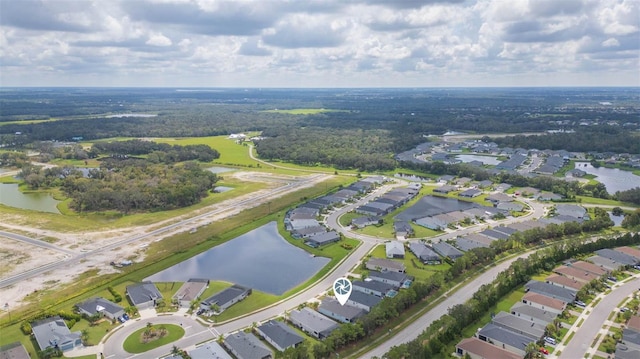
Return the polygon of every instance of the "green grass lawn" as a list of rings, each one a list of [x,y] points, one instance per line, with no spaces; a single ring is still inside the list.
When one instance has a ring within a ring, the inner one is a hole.
[[[145,343],[143,343],[141,339],[143,334],[147,329],[146,327],[140,329],[133,333],[124,341],[123,346],[125,351],[136,354],[145,352],[173,342],[183,337],[185,333],[184,329],[178,325],[168,324],[157,324],[152,327],[158,330],[163,326],[165,327],[168,333],[162,338]]]
[[[596,198],[584,196],[576,196],[576,199],[578,199],[583,203],[588,204],[605,205],[614,206],[627,207],[631,207],[638,208],[639,206],[632,203],[630,203],[618,201],[606,199]]]
[[[413,253],[408,250],[405,250],[405,258],[401,260],[395,259],[397,261],[402,261],[406,268],[406,273],[411,276],[415,277],[416,280],[425,280],[437,272],[446,271],[450,266],[449,264],[431,265],[422,264]],[[371,253],[371,257],[378,258],[386,258],[386,254],[385,245],[377,245]],[[367,272],[360,269],[360,273]]]

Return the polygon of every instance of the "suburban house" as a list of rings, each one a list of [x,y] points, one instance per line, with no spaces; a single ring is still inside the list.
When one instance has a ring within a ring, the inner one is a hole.
[[[143,309],[153,308],[157,305],[158,301],[162,300],[163,298],[160,292],[152,282],[143,282],[138,284],[132,285],[126,287],[126,295],[130,300],[133,305],[140,310]]]
[[[582,282],[587,283],[591,281],[600,277],[592,273],[587,271],[581,270],[577,268],[565,266],[564,265],[556,268],[553,271],[568,278]]]
[[[6,345],[0,346],[0,359],[29,359],[31,358],[25,347],[19,342],[15,342]]]
[[[587,213],[586,209],[580,206],[571,204],[557,204],[555,211],[557,215],[564,215],[572,217],[581,219],[586,217]]]
[[[578,292],[582,287],[586,285],[586,282],[583,282],[560,275],[556,274],[552,274],[546,278],[546,282],[564,288]]]
[[[306,307],[300,310],[294,310],[289,313],[289,321],[295,326],[318,339],[323,339],[329,336],[333,331],[339,327],[338,323],[321,314],[310,308]]]
[[[403,243],[402,243],[398,241],[390,241],[385,244],[386,253],[386,257],[389,258],[400,258],[400,259],[405,257],[405,249]]]
[[[532,280],[525,284],[525,292],[531,292],[545,295],[549,297],[561,300],[567,303],[573,302],[575,298],[575,291],[563,288],[548,283]]]
[[[348,304],[342,305],[336,300],[334,298],[326,297],[322,301],[317,311],[326,316],[334,319],[344,323],[355,323],[356,320],[366,314],[366,311],[362,308],[354,306]]]
[[[211,341],[204,344],[188,352],[189,357],[192,359],[233,359],[222,347],[222,346],[215,341]]]
[[[489,246],[483,243],[473,241],[463,237],[458,237],[455,239],[456,245],[460,250],[465,251],[465,252],[475,248],[486,248]]]
[[[473,337],[471,338],[465,338],[458,343],[456,347],[456,354],[461,357],[468,355],[472,359],[487,359],[491,358],[510,359],[522,359],[522,356],[480,340],[477,338]]]
[[[490,180],[483,180],[478,183],[478,187],[481,188],[485,188],[489,187],[494,183]]]
[[[361,206],[356,209],[356,213],[358,213],[369,216],[382,216],[386,214],[386,212],[380,208],[367,205],[362,205],[364,206]]]
[[[427,228],[438,231],[444,230],[448,226],[449,222],[443,219],[436,216],[429,216],[425,217],[419,218],[415,220],[416,224],[421,226]]]
[[[32,331],[40,350],[43,351],[49,348],[57,348],[64,352],[82,346],[81,332],[70,332],[64,320],[58,316],[53,317],[31,323]]]
[[[409,248],[414,255],[422,262],[426,264],[441,264],[440,258],[435,252],[424,244],[420,242],[412,242],[409,244]]]
[[[443,185],[443,186],[435,188],[433,191],[435,193],[447,194],[450,192],[456,191],[458,189],[454,186],[450,185]]]
[[[610,259],[598,255],[594,255],[594,256],[587,258],[587,260],[605,269],[609,272],[619,269],[619,268],[623,265]]]
[[[491,323],[489,323],[477,332],[478,339],[492,344],[517,354],[523,357],[525,354],[525,349],[528,344],[536,341],[530,337],[515,333],[509,330]]]
[[[233,285],[211,296],[200,303],[200,308],[209,311],[213,311],[218,314],[222,312],[234,304],[244,299],[251,294],[252,289],[237,285]]]
[[[394,232],[397,239],[404,239],[414,234],[414,231],[410,224],[406,221],[395,221],[394,224]]]
[[[291,233],[292,237],[296,239],[307,238],[314,237],[312,236],[320,235],[327,232],[327,229],[323,226],[318,224],[314,226],[292,230]]]
[[[638,260],[640,260],[640,251],[637,247],[633,247],[623,246],[624,247],[619,247],[614,249],[614,250],[631,256],[637,259]]]
[[[401,287],[407,287],[410,283],[410,278],[404,273],[394,272],[390,272],[370,271],[368,276],[371,280],[392,285],[394,287],[397,289]]]
[[[372,281],[352,281],[352,287],[353,291],[359,291],[363,293],[368,294],[374,295],[380,297],[384,297],[394,292],[394,286],[384,283],[377,281],[370,280]]]
[[[474,198],[480,196],[482,193],[482,191],[477,189],[468,189],[458,194],[459,197]]]
[[[491,238],[494,240],[497,240],[504,239],[508,238],[510,235],[504,233],[496,230],[491,229],[487,229],[478,233]]]
[[[640,262],[636,258],[630,255],[611,249],[606,248],[604,249],[596,250],[595,253],[599,256],[609,259],[621,265],[626,265],[631,266],[636,265]]]
[[[447,257],[454,261],[464,255],[462,252],[446,242],[441,241],[433,244],[432,247],[434,251],[444,257]]]
[[[492,319],[492,323],[496,325],[512,331],[512,332],[526,336],[536,341],[542,338],[545,333],[545,325],[533,323],[532,322],[521,318],[516,315],[502,311],[495,315]]]
[[[339,241],[341,238],[339,233],[335,231],[331,231],[315,235],[308,238],[305,242],[305,244],[315,248]]]
[[[297,346],[304,341],[304,338],[299,335],[291,328],[282,322],[274,320],[271,320],[255,328],[257,333],[263,337],[266,341],[279,351],[284,351],[288,348]]]
[[[451,175],[444,175],[440,177],[439,177],[437,181],[440,183],[445,184],[453,180],[455,177]]]
[[[235,333],[228,336],[224,339],[224,345],[238,359],[272,359],[272,352],[253,334],[240,331],[240,332]]]
[[[583,261],[575,261],[577,262],[572,262],[565,264],[568,266],[589,272],[597,276],[601,276],[610,273],[605,269],[592,263],[587,262]]]
[[[352,292],[348,299],[346,303],[355,307],[360,308],[366,311],[366,312],[370,312],[372,308],[382,301],[382,298],[374,295],[368,294],[358,291],[352,291]]]
[[[541,326],[545,327],[555,319],[558,315],[558,313],[541,309],[539,308],[522,303],[517,303],[512,306],[510,310],[512,314],[529,322],[532,322]]]
[[[398,261],[394,261],[389,259],[377,258],[373,257],[368,259],[366,263],[366,268],[370,270],[386,271],[401,272],[405,272],[405,267],[404,263]]]
[[[495,205],[502,202],[510,202],[514,201],[514,198],[506,194],[502,193],[496,193],[490,195],[486,197],[486,201],[488,201]]]
[[[93,298],[88,300],[81,303],[76,304],[76,308],[81,315],[85,315],[90,317],[96,315],[104,316],[112,320],[115,320],[125,314],[124,308],[106,299],[102,298]]]
[[[529,292],[524,295],[522,299],[522,303],[542,310],[559,314],[566,308],[567,303],[561,300],[552,298],[538,293]]]
[[[552,201],[561,200],[563,197],[560,195],[554,193],[548,192],[543,192],[539,194],[537,198],[538,201]]]
[[[496,208],[500,210],[509,211],[522,212],[524,209],[524,205],[521,204],[516,202],[501,202],[496,205]]]
[[[351,224],[353,227],[358,228],[363,228],[367,226],[372,225],[380,224],[381,222],[381,218],[377,217],[360,217],[352,219]]]
[[[181,307],[185,308],[189,308],[192,302],[198,299],[210,283],[208,279],[190,279],[184,283],[172,298],[172,300],[178,303]]]

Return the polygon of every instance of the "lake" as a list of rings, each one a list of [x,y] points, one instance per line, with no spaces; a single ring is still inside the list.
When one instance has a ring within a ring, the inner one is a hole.
[[[265,225],[155,274],[146,279],[155,282],[185,282],[191,278],[203,278],[230,282],[268,293],[280,295],[287,291],[304,282],[315,274],[329,262],[329,258],[315,257],[303,250],[288,243],[278,232],[276,222],[271,222]]]
[[[590,174],[597,176],[596,180],[602,183],[606,186],[608,193],[612,194],[618,191],[625,191],[636,187],[640,187],[640,176],[638,176],[629,171],[622,170],[615,168],[610,168],[602,167],[596,168],[587,162],[576,162],[575,167]]]
[[[462,155],[457,155],[456,158],[465,163],[471,162],[474,161],[479,161],[486,165],[496,165],[502,162],[496,158],[498,157],[490,156],[473,155],[469,154],[464,154]]]
[[[47,212],[59,214],[60,213],[57,208],[57,205],[60,201],[55,200],[49,193],[23,193],[19,191],[18,184],[13,183],[11,184],[0,184],[0,204],[12,207],[36,211]]]
[[[214,167],[207,168],[207,170],[215,174],[223,173],[228,172],[236,171],[236,169],[234,168],[222,167],[218,166],[214,166]]]

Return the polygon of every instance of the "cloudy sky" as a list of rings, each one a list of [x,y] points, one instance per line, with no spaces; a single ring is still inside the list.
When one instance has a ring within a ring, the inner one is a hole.
[[[248,1],[162,0],[0,0],[0,86],[124,86],[227,87],[431,87],[454,86],[640,86],[640,0],[264,0]]]

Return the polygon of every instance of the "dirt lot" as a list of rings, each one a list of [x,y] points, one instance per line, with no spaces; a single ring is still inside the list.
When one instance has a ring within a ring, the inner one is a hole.
[[[239,171],[233,175],[244,181],[256,181],[269,183],[268,188],[232,199],[195,211],[184,217],[176,218],[146,226],[133,227],[106,231],[75,234],[56,232],[12,224],[12,217],[0,214],[0,230],[17,233],[33,238],[56,238],[55,245],[78,254],[95,250],[95,242],[104,246],[147,233],[162,226],[178,222],[202,214],[217,210],[215,214],[201,218],[196,221],[181,225],[159,235],[150,237],[120,246],[111,251],[94,253],[77,263],[59,266],[48,272],[0,289],[0,304],[8,303],[11,308],[17,308],[26,295],[35,291],[52,288],[71,282],[78,275],[90,269],[99,269],[100,274],[110,273],[116,270],[109,263],[113,261],[120,261],[135,256],[134,261],[139,262],[144,260],[145,248],[151,243],[181,232],[185,232],[202,225],[236,214],[245,209],[265,203],[276,198],[271,196],[253,201],[249,204],[237,205],[238,201],[258,198],[262,194],[268,194],[289,182],[297,180],[293,177],[281,176],[270,176],[265,174]],[[0,279],[6,279],[34,268],[67,259],[72,255],[58,251],[44,248],[0,236],[0,262],[4,264],[0,270]],[[306,187],[311,187],[325,180],[329,176],[317,176],[303,180],[303,187],[291,188],[273,195],[278,196]]]

